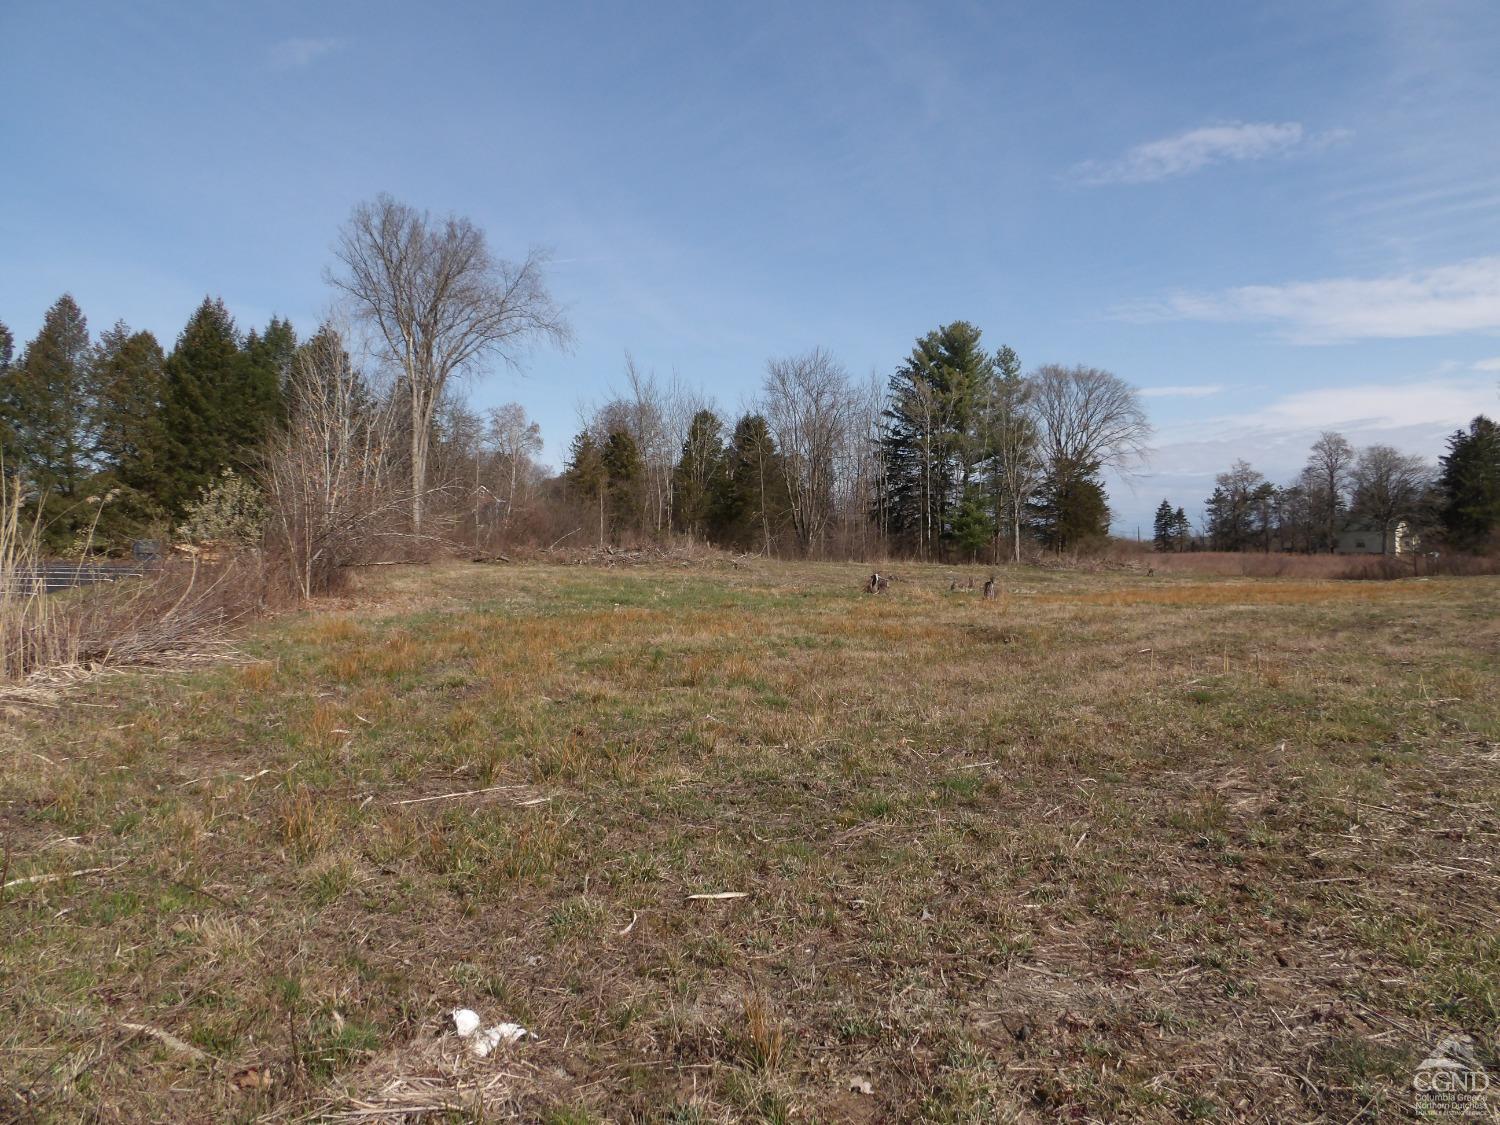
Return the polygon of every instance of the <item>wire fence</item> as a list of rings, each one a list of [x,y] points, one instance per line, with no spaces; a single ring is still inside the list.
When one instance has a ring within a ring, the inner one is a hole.
[[[54,592],[76,587],[110,583],[144,576],[158,566],[151,562],[117,563],[48,563],[15,567],[0,573],[0,589],[18,592]]]

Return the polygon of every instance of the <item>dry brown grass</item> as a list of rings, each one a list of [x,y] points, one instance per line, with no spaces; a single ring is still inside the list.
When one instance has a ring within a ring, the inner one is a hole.
[[[1314,555],[1258,552],[1202,552],[1141,554],[1135,560],[1139,565],[1151,567],[1156,573],[1206,576],[1303,579],[1333,579],[1342,577],[1351,564],[1351,557],[1327,554]]]
[[[1110,606],[1147,605],[1174,606],[1235,606],[1318,605],[1340,602],[1359,602],[1372,603],[1405,596],[1399,588],[1386,585],[1353,586],[1334,582],[1313,582],[1291,580],[1272,583],[1253,581],[1228,581],[1209,584],[1165,584],[1154,586],[1125,586],[1095,591],[1039,594],[1035,600],[1057,604],[1076,604]]]
[[[1002,604],[947,592],[949,569],[905,567],[885,598],[860,595],[858,567],[755,564],[724,570],[443,567],[367,574],[343,611],[265,621],[239,643],[259,660],[169,680],[121,675],[77,694],[71,710],[13,728],[0,759],[0,825],[12,879],[89,872],[12,887],[0,901],[0,1117],[205,1121],[447,1113],[454,1120],[1387,1120],[1407,1111],[1411,1069],[1443,1032],[1470,1032],[1491,1061],[1500,1007],[1499,629],[1494,578],[1366,585],[1004,570]],[[532,1028],[540,1038],[476,1061],[445,1032],[446,1011],[461,1004]],[[204,1053],[195,1057],[118,1022],[155,1028]]]

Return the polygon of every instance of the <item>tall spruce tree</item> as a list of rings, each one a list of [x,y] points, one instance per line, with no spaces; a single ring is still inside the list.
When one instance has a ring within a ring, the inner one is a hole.
[[[1076,463],[1063,458],[1052,460],[1030,507],[1034,536],[1048,549],[1059,551],[1075,549],[1106,538],[1109,532],[1110,514],[1104,489],[1098,476],[1099,464],[1090,462]]]
[[[12,467],[10,463],[13,456],[13,435],[9,420],[9,410],[6,405],[10,391],[9,378],[12,370],[14,353],[14,337],[10,330],[4,323],[0,321],[0,471],[8,474]]]
[[[724,468],[724,449],[721,435],[722,423],[713,411],[705,409],[697,412],[691,420],[678,463],[673,472],[673,516],[679,530],[686,532],[692,540],[701,537],[709,519],[717,476]]]
[[[1176,517],[1173,507],[1167,499],[1163,499],[1155,512],[1153,532],[1153,546],[1159,552],[1169,552],[1175,550],[1176,529],[1175,531]]]
[[[231,463],[230,433],[233,428],[237,396],[232,389],[239,380],[243,359],[235,323],[221,300],[206,298],[189,320],[164,366],[164,469],[161,501],[176,516]]]
[[[93,358],[94,395],[98,420],[96,447],[99,465],[125,487],[154,500],[166,492],[166,431],[164,415],[165,355],[151,332],[132,332],[122,320],[101,334]]]
[[[993,359],[982,348],[980,330],[967,322],[956,321],[920,337],[905,363],[891,376],[883,452],[888,493],[885,506],[893,533],[923,557],[931,557],[952,532],[951,520],[987,451],[979,423],[993,376]]]
[[[642,524],[643,506],[643,488],[646,472],[644,459],[634,438],[627,430],[617,429],[610,432],[602,450],[602,461],[606,478],[607,504],[612,534],[617,542],[624,531],[639,529]]]
[[[746,414],[738,421],[729,444],[725,450],[723,467],[716,475],[708,525],[710,537],[721,545],[742,550],[758,549],[769,554],[788,516],[789,507],[784,468],[767,420],[759,414]]]
[[[246,393],[251,412],[260,412],[263,424],[284,422],[286,417],[286,396],[298,348],[297,336],[289,321],[274,316],[263,333],[251,332],[246,338],[244,351],[251,368],[247,378]]]
[[[165,365],[164,415],[166,443],[163,503],[176,515],[227,468],[242,468],[254,459],[272,425],[285,415],[280,365],[285,348],[296,343],[286,322],[272,322],[276,330],[265,337],[256,335],[242,348],[236,325],[221,299],[205,298],[185,327]]]
[[[606,533],[606,496],[607,476],[600,445],[586,428],[576,435],[571,444],[569,458],[562,476],[566,495],[575,502],[596,512],[598,517],[598,541],[600,546],[604,546]]]
[[[71,295],[64,294],[48,309],[37,337],[27,347],[19,363],[12,364],[0,387],[0,412],[4,417],[17,469],[39,497],[46,497],[49,513],[63,513],[77,503],[92,472],[93,421],[94,413],[90,393],[90,342],[85,317]],[[64,534],[68,529],[53,527],[54,534]]]
[[[1441,519],[1450,542],[1459,549],[1478,551],[1490,545],[1500,525],[1500,425],[1481,414],[1473,419],[1466,430],[1458,430],[1448,438],[1448,453],[1440,458]]]

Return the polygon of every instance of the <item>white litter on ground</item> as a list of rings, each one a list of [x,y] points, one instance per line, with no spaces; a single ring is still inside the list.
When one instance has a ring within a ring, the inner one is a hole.
[[[482,1020],[478,1013],[470,1009],[460,1008],[452,1011],[451,1016],[456,1034],[466,1041],[471,1052],[477,1057],[486,1057],[501,1045],[510,1045],[534,1036],[529,1030],[516,1023],[503,1022],[481,1029]]]

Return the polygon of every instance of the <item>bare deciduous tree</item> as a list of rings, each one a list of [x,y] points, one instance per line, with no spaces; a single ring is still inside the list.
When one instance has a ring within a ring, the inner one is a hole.
[[[570,336],[565,320],[544,283],[545,255],[533,249],[520,263],[497,258],[490,253],[483,232],[466,218],[452,217],[439,221],[384,194],[355,208],[335,248],[344,272],[328,275],[331,283],[348,295],[360,317],[373,326],[387,358],[397,366],[406,385],[411,427],[411,518],[414,531],[421,532],[430,428],[443,391],[454,376],[476,370],[494,356],[511,366],[518,365],[523,349],[539,339],[564,344]]]
[[[855,411],[855,396],[845,369],[824,349],[818,347],[802,355],[769,361],[763,390],[766,417],[778,445],[784,469],[794,529],[800,549],[806,554],[814,553],[822,544],[832,513],[835,476],[840,447],[848,432],[848,421]]]
[[[997,514],[1003,509],[1011,532],[1013,561],[1020,563],[1022,528],[1027,503],[1041,481],[1043,469],[1040,458],[1040,438],[1037,422],[1031,410],[1032,384],[1018,375],[1019,362],[1007,347],[997,358],[997,377],[990,383],[988,401],[984,404],[982,415],[986,441],[993,459],[993,480],[998,492]]]
[[[488,410],[487,437],[496,455],[500,477],[500,486],[505,490],[502,529],[509,531],[517,510],[522,503],[534,469],[534,458],[542,451],[543,443],[539,424],[530,420],[524,408],[515,402]]]
[[[1125,469],[1140,461],[1147,454],[1151,428],[1135,388],[1108,371],[1082,366],[1045,365],[1030,376],[1032,409],[1038,421],[1043,452],[1049,464],[1095,465],[1100,468]]]
[[[287,380],[288,422],[270,438],[261,476],[269,517],[268,538],[287,562],[295,587],[306,598],[332,586],[338,573],[406,503],[406,493],[392,481],[391,440],[394,418],[387,398],[375,394],[351,360],[345,346],[346,334],[327,324],[296,353]]]
[[[1312,446],[1307,467],[1306,478],[1313,490],[1313,502],[1319,515],[1324,549],[1331,551],[1336,547],[1338,517],[1351,484],[1355,453],[1353,447],[1343,435],[1332,431],[1324,431]]]
[[[1421,456],[1403,454],[1391,446],[1378,444],[1360,450],[1352,475],[1354,508],[1379,523],[1382,530],[1382,550],[1388,550],[1392,527],[1400,518],[1413,515],[1420,503],[1422,496],[1432,479],[1433,470]]]

